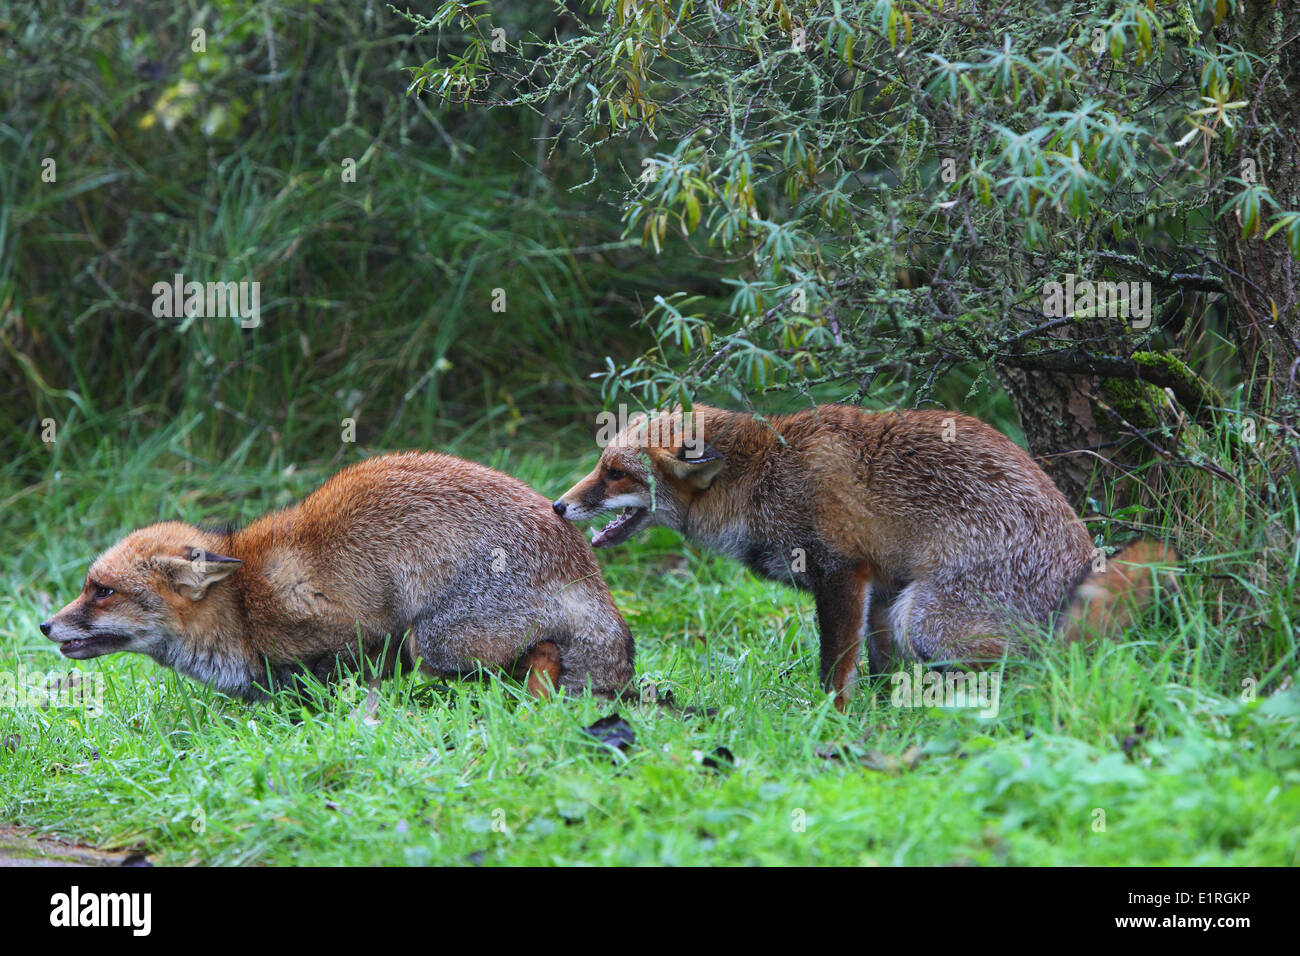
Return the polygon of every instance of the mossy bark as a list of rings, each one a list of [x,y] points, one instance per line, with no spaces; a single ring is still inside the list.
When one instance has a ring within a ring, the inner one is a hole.
[[[1164,484],[1161,457],[1155,449],[1161,447],[1161,426],[1171,424],[1175,416],[1162,389],[1139,380],[1029,368],[1007,363],[998,372],[1017,410],[1030,452],[1068,498],[1082,512],[1090,499],[1115,508],[1153,497]],[[1050,333],[1064,342],[1084,340],[1108,352],[1107,332],[1113,333],[1102,320],[1083,320]],[[1187,366],[1177,363],[1188,375],[1200,382]],[[1143,431],[1145,440],[1134,435],[1133,428]],[[1119,341],[1108,343],[1120,352]],[[1161,357],[1153,361],[1178,361]]]

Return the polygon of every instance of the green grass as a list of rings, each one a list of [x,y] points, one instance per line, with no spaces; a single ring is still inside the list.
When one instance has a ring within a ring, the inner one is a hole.
[[[612,591],[637,636],[638,675],[674,690],[678,703],[717,710],[712,717],[622,706],[637,740],[624,754],[603,748],[582,729],[615,707],[591,698],[536,701],[509,680],[438,685],[411,675],[385,683],[367,706],[365,690],[342,684],[311,708],[287,696],[257,706],[231,701],[134,655],[103,658],[86,666],[106,679],[106,711],[96,718],[71,709],[0,707],[0,820],[104,847],[142,847],[165,863],[458,864],[662,863],[1019,864],[1294,864],[1300,860],[1300,695],[1290,683],[1296,657],[1295,571],[1249,608],[1221,608],[1221,577],[1239,577],[1232,554],[1201,553],[1189,560],[1181,598],[1119,642],[1092,650],[1056,648],[1005,669],[998,715],[892,705],[888,685],[863,686],[845,716],[816,689],[816,631],[808,598],[756,579],[733,562],[696,553],[668,531],[656,531],[601,557]],[[90,557],[128,529],[164,517],[245,518],[303,495],[331,468],[182,467],[184,440],[175,430],[121,448],[105,440],[31,487],[0,471],[0,494],[8,527],[0,551],[0,671],[67,669],[35,625],[74,594]],[[520,476],[548,495],[562,490],[585,469],[582,439],[568,433],[547,453],[474,455]],[[735,756],[717,769],[704,763],[720,747]],[[1258,681],[1258,700],[1242,701],[1243,680]]]

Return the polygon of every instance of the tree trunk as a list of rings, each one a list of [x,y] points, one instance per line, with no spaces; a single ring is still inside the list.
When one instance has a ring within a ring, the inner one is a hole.
[[[1228,315],[1246,379],[1251,383],[1251,403],[1259,411],[1295,417],[1297,365],[1300,360],[1300,299],[1297,293],[1296,261],[1291,255],[1285,229],[1264,240],[1272,207],[1264,206],[1258,231],[1243,240],[1241,225],[1233,215],[1222,216],[1216,224],[1217,247],[1229,293]],[[1263,182],[1284,210],[1300,209],[1300,32],[1300,5],[1272,0],[1245,0],[1240,16],[1226,18],[1217,29],[1219,38],[1263,59],[1255,68],[1260,83],[1250,95],[1250,106],[1239,112],[1238,136],[1228,155],[1218,154],[1221,175]],[[1220,208],[1243,188],[1240,183],[1225,182],[1214,206]]]
[[[1008,366],[1000,369],[1000,376],[1016,409],[1030,452],[1074,506],[1082,511],[1094,488],[1094,474],[1109,471],[1109,448],[1104,447],[1103,431],[1095,416],[1092,398],[1097,386],[1095,378]]]
[[[1158,495],[1166,480],[1158,467],[1135,475],[1129,467],[1160,460],[1150,431],[1167,413],[1140,382],[1134,391],[1115,379],[1007,364],[998,370],[1020,417],[1030,451],[1073,503],[1082,508],[1089,496],[1097,494],[1096,478],[1117,483],[1112,503],[1122,504]],[[1297,266],[1284,229],[1264,239],[1274,207],[1264,206],[1258,230],[1243,240],[1241,223],[1230,213],[1215,222],[1215,237],[1228,299],[1229,321],[1254,409],[1293,426],[1300,417],[1300,293]],[[1300,17],[1300,4],[1270,0],[1245,0],[1241,15],[1225,18],[1217,29],[1219,39],[1260,57],[1248,107],[1236,113],[1236,138],[1230,152],[1214,151],[1220,180],[1263,181],[1283,210],[1300,209]],[[1219,209],[1241,190],[1241,182],[1225,182],[1213,205]],[[1086,331],[1074,325],[1057,330],[1064,341],[1081,337]],[[1123,425],[1122,417],[1147,435],[1145,442]]]
[[[1168,436],[1158,432],[1173,419],[1161,390],[1143,381],[1064,372],[1059,369],[1036,367],[1010,359],[999,367],[999,376],[1016,409],[1030,452],[1074,506],[1083,513],[1091,496],[1104,513],[1137,501],[1150,503],[1164,488],[1164,475],[1153,446],[1164,447]],[[1050,335],[1064,346],[1082,337],[1092,343],[1105,342],[1103,326],[1086,320],[1053,331]]]

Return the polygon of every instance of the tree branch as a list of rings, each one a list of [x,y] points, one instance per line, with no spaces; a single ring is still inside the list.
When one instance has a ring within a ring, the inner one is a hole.
[[[1078,375],[1093,375],[1143,381],[1161,388],[1169,388],[1183,406],[1197,414],[1198,419],[1205,419],[1204,413],[1221,402],[1214,389],[1180,363],[1181,371],[1175,371],[1171,363],[1143,360],[1142,356],[1156,357],[1149,353],[1138,353],[1135,357],[1095,354],[1075,347],[1058,351],[1029,353],[1015,352],[996,353],[995,360],[1007,365],[1029,369]]]
[[[1147,280],[1163,287],[1173,287],[1228,294],[1228,290],[1219,278],[1184,272],[1163,272],[1152,267],[1136,257],[1129,255],[1098,250],[1094,253],[1098,258],[1133,270],[1144,276]]]

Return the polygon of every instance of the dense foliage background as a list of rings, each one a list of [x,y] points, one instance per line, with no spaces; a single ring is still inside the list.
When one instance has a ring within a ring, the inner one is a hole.
[[[972,376],[972,390],[1006,387],[1031,445],[1069,496],[1083,503],[1098,459],[1108,483],[1160,450],[1173,464],[1187,464],[1168,406],[1207,426],[1226,405],[1223,390],[1248,382],[1248,409],[1266,419],[1271,466],[1289,471],[1300,458],[1296,427],[1300,321],[1294,262],[1300,251],[1300,156],[1296,133],[1299,68],[1293,41],[1300,15],[1280,4],[1247,2],[951,3],[906,2],[645,3],[625,0],[592,5],[602,16],[559,20],[558,34],[522,32],[486,5],[446,2],[419,26],[440,36],[439,54],[418,69],[413,87],[473,109],[536,108],[557,129],[556,143],[582,143],[601,194],[617,196],[626,230],[657,250],[685,247],[713,268],[732,293],[724,310],[667,286],[648,317],[656,344],[637,362],[610,372],[607,394],[628,390],[653,406],[717,386],[740,402],[772,388],[860,401],[935,402],[949,373]],[[1081,300],[1077,307],[1050,309],[1048,286],[1073,280],[1147,285],[1142,316]]]
[[[483,441],[526,420],[589,417],[594,394],[586,378],[610,354],[628,354],[639,300],[653,296],[663,263],[621,236],[616,214],[601,202],[567,193],[576,171],[545,167],[536,116],[437,109],[405,93],[409,66],[433,48],[381,3],[137,3],[4,3],[0,9],[0,398],[9,412],[0,428],[4,453],[30,477],[89,435],[142,435],[185,422],[185,448],[259,462],[330,457],[339,451],[340,419],[355,417],[360,441],[428,445],[484,430]],[[199,281],[260,281],[263,317],[255,330],[221,319],[188,321],[154,317],[152,287],[178,273]],[[57,422],[61,441],[42,443],[44,418]],[[506,312],[493,312],[493,289],[506,290]]]

